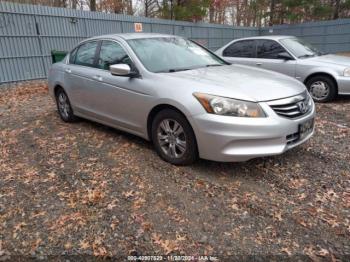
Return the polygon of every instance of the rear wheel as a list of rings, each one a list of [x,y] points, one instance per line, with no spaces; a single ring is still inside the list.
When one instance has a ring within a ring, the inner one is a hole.
[[[191,126],[183,115],[175,110],[170,109],[166,109],[159,112],[155,117],[152,124],[152,141],[159,156],[164,160],[172,164],[179,165],[186,165],[191,164],[197,160],[198,156],[197,146],[195,136]]]
[[[61,88],[59,88],[56,92],[56,101],[58,112],[61,118],[64,122],[74,122],[78,119],[77,118],[73,113],[73,111],[68,97],[64,90]]]
[[[330,77],[321,75],[319,76],[315,76],[311,78],[307,81],[306,85],[314,101],[319,102],[327,102],[332,100],[336,97],[337,93],[337,90],[336,85],[332,79]]]

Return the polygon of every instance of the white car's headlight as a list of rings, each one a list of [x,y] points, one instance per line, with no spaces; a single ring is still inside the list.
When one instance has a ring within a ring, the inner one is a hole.
[[[346,77],[350,77],[350,68],[346,68],[344,71],[343,75]]]
[[[207,112],[210,113],[219,115],[241,117],[266,117],[266,115],[262,109],[257,103],[246,101],[239,100],[212,95],[200,93],[194,93],[193,95],[195,96]]]

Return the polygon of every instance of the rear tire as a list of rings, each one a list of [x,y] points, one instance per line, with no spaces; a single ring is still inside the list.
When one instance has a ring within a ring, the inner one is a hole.
[[[176,165],[188,165],[194,163],[198,158],[198,150],[195,135],[190,124],[184,116],[176,110],[170,109],[166,109],[159,112],[155,117],[152,123],[152,140],[156,151],[161,158],[167,162]]]
[[[65,122],[75,122],[77,121],[77,117],[74,115],[73,110],[71,106],[70,101],[65,91],[61,88],[59,88],[55,93],[57,109],[61,119]]]
[[[334,99],[337,95],[337,90],[336,85],[333,80],[330,77],[322,75],[318,75],[320,76],[315,76],[309,79],[306,83],[307,88],[315,102],[322,102],[320,103],[328,102]]]

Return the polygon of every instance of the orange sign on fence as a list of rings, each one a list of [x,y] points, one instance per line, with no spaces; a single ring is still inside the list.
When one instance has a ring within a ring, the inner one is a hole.
[[[135,32],[142,32],[143,30],[142,23],[134,23],[134,28]]]

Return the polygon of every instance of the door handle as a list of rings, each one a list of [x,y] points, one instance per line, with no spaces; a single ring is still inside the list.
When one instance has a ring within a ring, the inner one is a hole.
[[[98,81],[102,81],[103,79],[100,75],[97,75],[93,76],[93,80],[94,79]]]
[[[66,69],[65,72],[70,73],[72,72],[71,69]]]
[[[261,66],[263,64],[259,62],[255,64],[258,66]]]

